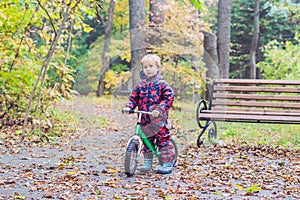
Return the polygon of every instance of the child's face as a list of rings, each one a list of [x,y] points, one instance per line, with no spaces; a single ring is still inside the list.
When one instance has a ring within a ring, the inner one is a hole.
[[[145,63],[143,66],[143,71],[148,78],[150,78],[156,75],[158,71],[158,68],[156,64],[154,63]]]

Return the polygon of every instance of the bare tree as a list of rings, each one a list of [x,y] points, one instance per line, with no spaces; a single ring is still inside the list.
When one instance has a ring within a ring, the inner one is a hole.
[[[218,57],[217,48],[217,38],[215,34],[209,32],[203,31],[202,32],[204,36],[204,51],[203,60],[205,64],[207,69],[206,74],[207,83],[206,86],[207,91],[206,92],[206,99],[209,99],[211,91],[210,92],[211,86],[211,80],[217,79],[220,78],[220,73]]]
[[[229,76],[229,66],[230,46],[230,36],[231,16],[231,0],[219,0],[218,7],[218,21],[217,42],[218,52],[220,71],[221,78],[228,78]]]
[[[107,26],[105,30],[105,35],[104,48],[102,54],[102,60],[100,68],[100,75],[98,83],[97,96],[99,97],[104,95],[104,88],[105,84],[104,81],[105,75],[109,68],[109,62],[107,57],[105,54],[109,51],[110,39],[110,34],[113,20],[114,8],[115,4],[115,0],[111,0],[108,12],[108,19]]]
[[[145,7],[144,0],[129,0],[130,25],[130,34],[131,56],[131,60],[132,82],[134,86],[139,80],[139,74],[141,70],[140,60],[145,53],[145,50],[143,44],[145,36],[143,29],[145,28],[145,14],[144,9]]]
[[[252,40],[250,50],[250,78],[252,79],[256,79],[256,54],[258,42],[259,36],[259,6],[260,2],[259,0],[255,0],[254,17],[254,31]]]

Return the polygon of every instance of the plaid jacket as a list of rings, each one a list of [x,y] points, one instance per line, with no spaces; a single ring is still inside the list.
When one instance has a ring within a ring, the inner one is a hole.
[[[138,110],[149,111],[158,110],[160,113],[160,117],[156,118],[152,118],[151,116],[142,114],[141,126],[153,125],[159,129],[164,128],[168,129],[167,122],[169,110],[173,103],[174,99],[174,93],[172,89],[165,80],[164,82],[162,75],[159,73],[150,80],[148,78],[142,71],[140,74],[141,82],[137,84],[133,90],[132,94],[130,96],[126,106],[132,109],[138,108]],[[159,132],[159,130],[154,131]]]

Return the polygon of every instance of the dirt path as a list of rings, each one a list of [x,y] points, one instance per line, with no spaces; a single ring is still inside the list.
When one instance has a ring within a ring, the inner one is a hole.
[[[173,173],[168,175],[160,175],[153,172],[142,174],[138,170],[136,175],[128,178],[124,173],[123,162],[126,143],[133,130],[134,119],[121,114],[116,107],[107,107],[95,104],[89,104],[75,101],[72,105],[64,106],[88,117],[99,116],[105,116],[110,122],[110,126],[99,129],[96,124],[92,125],[88,123],[86,117],[77,122],[80,129],[67,140],[63,140],[55,145],[48,144],[41,146],[37,144],[9,144],[5,141],[0,141],[0,199],[90,199],[221,199],[300,199],[300,151],[285,150],[262,146],[252,147],[245,145],[235,145],[215,146],[206,144],[200,149],[193,146],[187,146],[184,141],[177,139],[180,152],[180,157]]]

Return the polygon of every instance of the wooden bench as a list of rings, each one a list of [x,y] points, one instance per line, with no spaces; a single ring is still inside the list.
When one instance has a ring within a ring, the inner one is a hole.
[[[217,137],[217,132],[216,121],[233,122],[262,123],[285,124],[300,124],[300,81],[296,80],[268,80],[246,79],[219,79],[213,81],[209,93],[209,103],[203,99],[198,102],[196,113],[196,119],[199,126],[202,129],[197,139],[198,148],[203,143],[201,137],[208,127],[212,124],[212,126],[208,132],[208,137]]]

